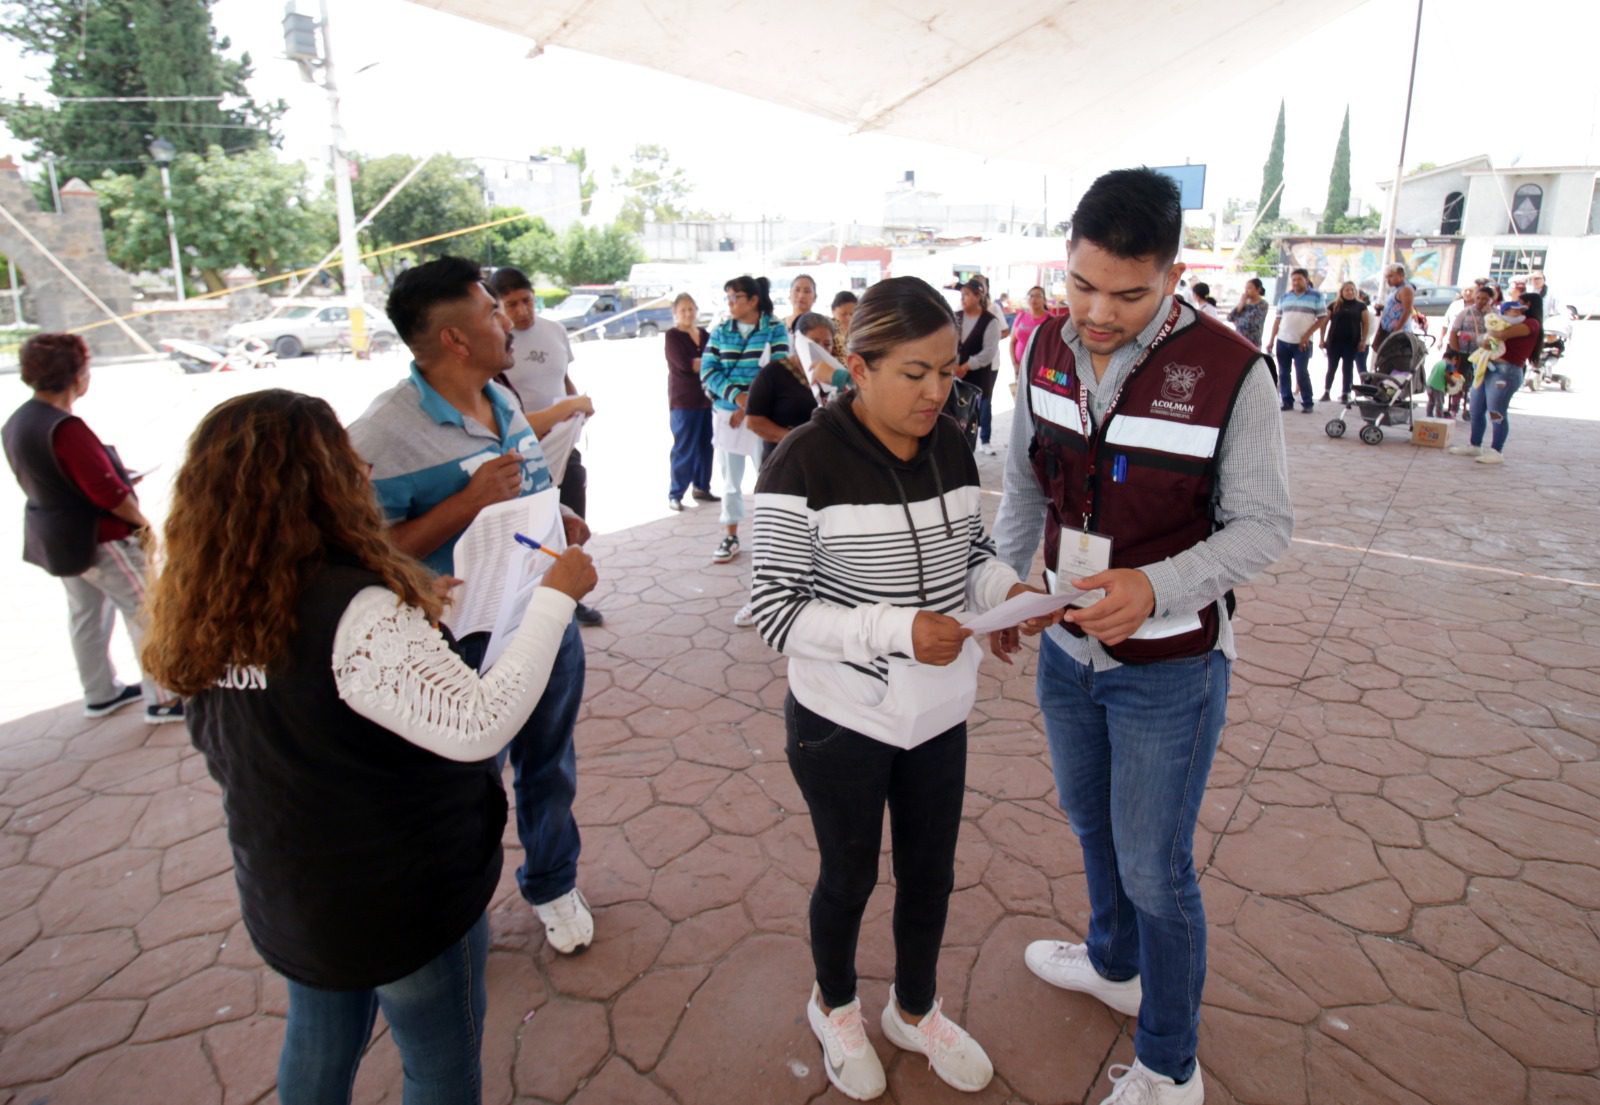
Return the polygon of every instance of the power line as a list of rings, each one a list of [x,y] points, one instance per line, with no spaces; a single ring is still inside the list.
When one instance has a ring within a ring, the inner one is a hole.
[[[149,103],[186,102],[219,102],[226,98],[222,95],[201,96],[197,95],[181,95],[179,96],[135,96],[101,97],[56,96],[56,101],[62,103]]]

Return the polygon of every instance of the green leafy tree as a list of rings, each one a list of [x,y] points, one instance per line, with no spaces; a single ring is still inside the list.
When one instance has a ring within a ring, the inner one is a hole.
[[[231,157],[215,146],[204,155],[181,153],[171,167],[173,212],[187,272],[198,273],[210,291],[223,288],[223,272],[241,265],[263,278],[315,262],[331,242],[326,236],[333,219],[324,202],[307,199],[305,166],[278,162],[271,150],[257,149]],[[158,172],[152,167],[139,174],[107,175],[96,182],[105,221],[108,255],[113,262],[130,271],[152,271],[170,265],[165,196]]]
[[[1350,202],[1350,113],[1347,105],[1340,134],[1336,148],[1323,215],[1318,228],[1320,233],[1338,233],[1334,226],[1345,218]]]
[[[1324,233],[1355,236],[1371,235],[1380,229],[1382,224],[1382,215],[1375,209],[1369,207],[1366,213],[1358,216],[1341,215],[1328,223],[1322,231]]]
[[[1278,240],[1284,236],[1299,233],[1297,225],[1290,220],[1279,218],[1263,220],[1257,224],[1242,248],[1240,255],[1240,268],[1262,276],[1270,276],[1275,274],[1278,261]]]
[[[605,228],[587,227],[576,223],[569,226],[558,239],[558,251],[549,274],[568,287],[580,284],[613,283],[626,279],[633,265],[646,259],[635,234],[620,218]]]
[[[1263,180],[1257,208],[1263,222],[1277,219],[1280,215],[1281,199],[1280,186],[1283,182],[1286,123],[1285,104],[1280,100],[1280,107],[1268,156],[1263,169]]]
[[[0,6],[0,33],[18,43],[23,53],[50,57],[48,92],[54,97],[222,96],[225,100],[128,103],[87,103],[68,100],[48,107],[19,100],[0,109],[0,116],[17,138],[35,143],[36,156],[55,155],[62,180],[75,176],[89,180],[107,170],[126,171],[148,161],[148,143],[157,136],[170,140],[179,151],[205,155],[213,145],[232,151],[273,144],[275,124],[286,109],[285,103],[257,104],[246,87],[253,70],[249,54],[229,58],[230,41],[216,36],[211,20],[212,0],[30,0]]]
[[[360,234],[364,250],[393,247],[488,221],[489,213],[484,200],[477,169],[469,163],[447,156],[435,156],[389,203]],[[416,165],[416,159],[406,155],[391,155],[374,159],[359,159],[359,172],[353,183],[354,207],[358,214],[367,212]],[[484,245],[481,233],[443,240],[381,255],[371,260],[389,280],[397,273],[402,253],[418,261],[446,255],[482,256]]]
[[[625,176],[620,169],[613,169],[613,182],[627,193],[621,205],[618,222],[636,233],[642,232],[647,212],[658,222],[674,221],[684,217],[684,205],[692,189],[683,170],[671,164],[669,152],[663,146],[652,144],[638,144],[630,157],[632,167]]]
[[[530,276],[541,275],[555,279],[562,266],[562,251],[560,238],[542,219],[535,217],[524,222],[510,225],[522,229],[522,233],[509,242],[507,247],[508,263],[520,269]]]
[[[1215,248],[1215,237],[1212,228],[1205,227],[1185,226],[1183,236],[1183,246],[1188,249],[1211,250]]]
[[[567,148],[562,146],[547,146],[538,151],[541,155],[572,163],[578,166],[582,215],[587,217],[597,187],[593,171],[588,168],[586,147]]]

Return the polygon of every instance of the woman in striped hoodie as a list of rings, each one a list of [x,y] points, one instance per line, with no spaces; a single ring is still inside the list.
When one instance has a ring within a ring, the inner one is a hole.
[[[958,361],[956,320],[937,290],[913,277],[877,283],[861,300],[851,326],[846,356],[854,388],[787,435],[763,469],[755,495],[753,608],[763,638],[788,657],[787,756],[812,818],[822,866],[809,909],[815,977],[807,1018],[822,1045],[829,1079],[846,1095],[866,1101],[886,1088],[881,1062],[864,1035],[854,962],[862,914],[877,880],[883,810],[889,808],[896,884],[893,926],[897,973],[881,1021],[886,1038],[901,1048],[926,1054],[936,1074],[957,1089],[976,1092],[988,1084],[993,1069],[981,1046],[939,1011],[936,968],[954,876],[954,857],[963,801],[967,717],[975,697],[979,646],[953,615],[988,609],[1027,587],[999,560],[983,526],[977,466],[960,430],[942,411]]]
[[[744,507],[741,485],[747,457],[760,464],[762,440],[743,426],[749,390],[761,366],[789,355],[789,334],[783,322],[775,318],[767,279],[741,275],[725,283],[729,317],[714,330],[702,354],[700,372],[703,385],[713,400],[713,433],[718,471],[723,484],[720,520],[726,531],[712,556],[712,563],[731,562],[739,553],[738,524],[743,519]]]

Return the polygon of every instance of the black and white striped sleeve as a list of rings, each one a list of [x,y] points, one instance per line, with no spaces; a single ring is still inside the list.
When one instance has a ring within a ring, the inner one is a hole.
[[[1005,601],[1010,589],[1020,581],[1015,571],[1008,565],[999,560],[994,541],[984,528],[981,510],[974,510],[968,519],[969,543],[966,583],[966,603],[969,610],[982,613]]]
[[[912,625],[919,610],[880,602],[847,607],[818,597],[816,522],[805,496],[786,489],[758,490],[755,498],[753,551],[754,577],[751,601],[760,633],[770,646],[789,657],[866,664],[892,653],[913,655]],[[764,472],[763,485],[774,482]]]

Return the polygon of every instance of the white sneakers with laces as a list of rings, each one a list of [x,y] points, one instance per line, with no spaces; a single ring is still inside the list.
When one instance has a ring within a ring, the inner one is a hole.
[[[733,623],[736,627],[743,628],[754,626],[757,622],[752,603],[746,602],[733,617]]]
[[[917,1024],[908,1023],[899,1016],[897,1000],[892,985],[889,999],[881,1018],[881,1027],[889,1041],[902,1049],[926,1055],[931,1069],[947,1084],[964,1092],[976,1092],[986,1088],[993,1076],[993,1066],[983,1048],[964,1030],[942,1014],[942,1001],[936,1001],[931,1011]]]
[[[866,1036],[859,998],[826,1014],[822,1012],[819,989],[815,984],[807,1008],[807,1019],[823,1050],[825,1072],[829,1080],[841,1093],[855,1100],[872,1100],[886,1091],[886,1077],[881,1062]]]
[[[1504,462],[1503,454],[1492,448],[1485,448],[1475,459],[1476,463],[1481,464],[1500,464]]]
[[[1477,457],[1482,451],[1480,447],[1467,444],[1460,444],[1447,447],[1447,452],[1451,455]]]
[[[556,951],[564,955],[572,955],[586,948],[593,940],[594,922],[591,910],[580,891],[576,888],[552,901],[533,906],[545,928],[547,939]]]
[[[1106,979],[1096,970],[1089,958],[1086,945],[1062,941],[1038,940],[1029,944],[1025,951],[1025,963],[1032,973],[1058,988],[1086,993],[1119,1012],[1129,1016],[1137,1016],[1142,996],[1142,988],[1138,977],[1119,982]]]
[[[1203,1105],[1204,1094],[1201,1070],[1197,1063],[1189,1079],[1181,1084],[1146,1067],[1138,1060],[1131,1066],[1115,1063],[1107,1071],[1115,1088],[1110,1095],[1102,1099],[1099,1105]]]

